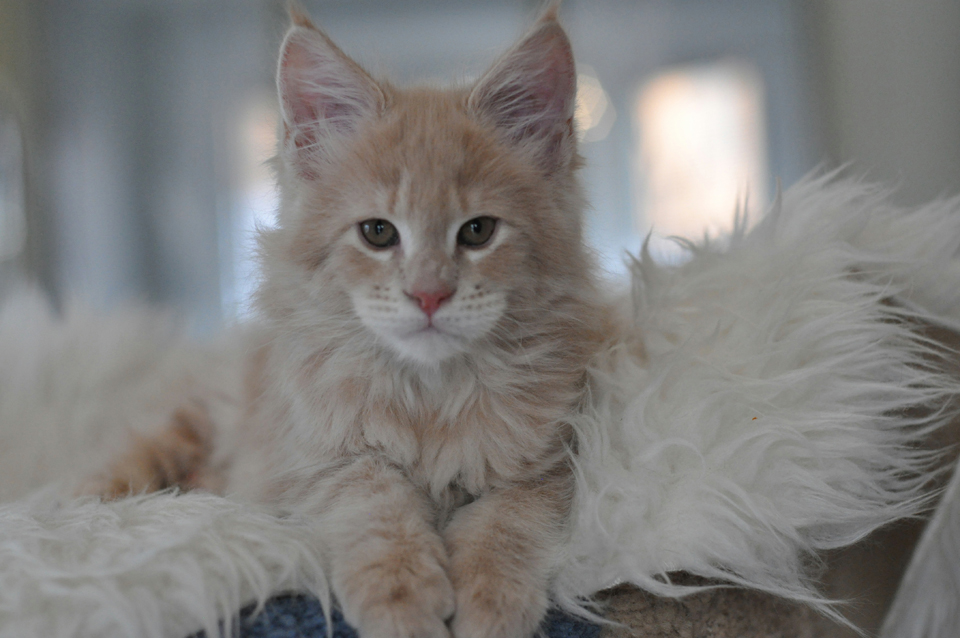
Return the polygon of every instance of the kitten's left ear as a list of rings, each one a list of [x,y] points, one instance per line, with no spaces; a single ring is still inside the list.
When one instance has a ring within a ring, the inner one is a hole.
[[[569,164],[575,154],[574,116],[576,95],[576,72],[571,46],[564,31],[557,21],[557,8],[555,3],[540,18],[532,30],[482,77],[469,96],[468,106],[481,117],[489,121],[501,131],[509,141],[531,151],[540,165],[550,173]]]

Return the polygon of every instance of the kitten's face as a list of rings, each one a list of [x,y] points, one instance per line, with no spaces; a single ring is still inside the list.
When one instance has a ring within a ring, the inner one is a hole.
[[[410,360],[431,365],[466,350],[484,338],[510,328],[505,313],[514,314],[541,301],[537,283],[567,269],[552,265],[562,256],[576,251],[579,241],[577,224],[554,208],[542,178],[465,112],[462,96],[426,91],[396,95],[393,110],[369,126],[327,172],[309,183],[299,234],[302,254],[322,255],[323,286],[334,286],[349,296],[358,320],[386,345]]]
[[[499,124],[496,99],[481,92],[495,93],[506,80],[494,75],[472,91],[404,90],[376,84],[366,76],[352,75],[360,96],[316,107],[317,94],[310,95],[305,104],[292,101],[281,82],[281,97],[286,99],[291,117],[322,124],[307,132],[290,128],[286,131],[290,162],[286,198],[294,203],[282,220],[290,234],[289,258],[305,271],[301,281],[309,282],[304,297],[348,317],[404,359],[430,367],[496,339],[509,339],[516,331],[518,318],[551,310],[543,305],[583,270],[579,210],[564,209],[574,196],[570,122],[537,122],[527,111],[505,115],[524,118],[521,134],[513,138]],[[293,58],[299,73],[321,65],[296,59],[295,50],[283,59]],[[565,95],[552,117],[565,116],[572,98]],[[551,107],[550,96],[536,95],[542,108]],[[507,87],[512,106],[516,102],[516,86]],[[359,108],[351,120],[343,117],[350,108]],[[333,82],[342,93],[343,77]]]
[[[359,320],[402,356],[421,363],[432,364],[464,351],[495,328],[506,309],[508,295],[517,283],[504,275],[502,265],[519,261],[516,230],[501,218],[476,214],[482,207],[460,205],[459,194],[450,192],[445,206],[425,206],[409,200],[413,178],[404,174],[398,184],[383,188],[379,194],[380,203],[389,202],[395,204],[387,209],[377,207],[372,210],[378,217],[355,223],[356,230],[347,230],[342,252],[338,251],[333,261],[342,263],[344,279],[352,282],[349,294]],[[389,235],[390,245],[380,248],[384,235]]]
[[[405,357],[421,363],[435,363],[463,351],[493,330],[506,310],[508,295],[521,284],[516,269],[522,267],[522,237],[508,219],[502,202],[496,202],[478,176],[464,175],[464,167],[435,164],[437,175],[423,175],[423,167],[410,166],[397,156],[373,158],[378,174],[391,176],[389,180],[378,180],[367,174],[354,186],[352,201],[342,212],[342,231],[331,257],[331,265],[339,274],[339,281],[348,292],[359,320],[386,344]]]

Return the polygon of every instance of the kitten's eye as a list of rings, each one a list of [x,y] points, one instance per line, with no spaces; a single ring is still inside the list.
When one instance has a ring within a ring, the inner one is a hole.
[[[380,219],[373,219],[360,222],[359,227],[361,234],[370,245],[376,248],[386,248],[394,245],[398,243],[400,238],[396,227],[388,221]]]
[[[460,245],[471,247],[479,247],[487,243],[490,239],[496,227],[497,219],[491,217],[485,216],[475,218],[466,222],[460,229],[457,236],[457,240]]]

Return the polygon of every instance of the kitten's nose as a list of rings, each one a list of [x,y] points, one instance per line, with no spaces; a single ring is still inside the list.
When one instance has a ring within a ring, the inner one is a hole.
[[[436,312],[442,303],[449,299],[453,295],[455,291],[448,288],[440,288],[427,291],[415,290],[405,294],[418,301],[421,309],[429,318]]]

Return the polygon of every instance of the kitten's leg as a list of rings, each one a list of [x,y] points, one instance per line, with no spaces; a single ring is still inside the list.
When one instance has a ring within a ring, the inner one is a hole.
[[[539,482],[494,490],[460,509],[444,532],[450,554],[450,574],[456,593],[456,614],[452,624],[455,638],[528,638],[535,633],[548,608],[547,589],[561,550],[572,493],[570,475],[564,471]]]
[[[106,472],[89,479],[79,488],[78,493],[99,495],[107,499],[113,499],[132,494],[155,491],[176,486],[186,489],[215,487],[215,482],[207,465],[212,450],[214,427],[205,408],[198,404],[189,404],[175,411],[167,425],[150,436],[136,435],[127,451],[115,460]]]
[[[454,612],[453,590],[446,574],[446,554],[443,541],[435,527],[435,512],[427,497],[411,483],[399,469],[379,457],[366,456],[355,459],[316,482],[307,494],[288,493],[297,499],[296,511],[314,522],[328,557],[331,584],[347,621],[358,629],[362,638],[449,638],[450,634],[445,622]]]

